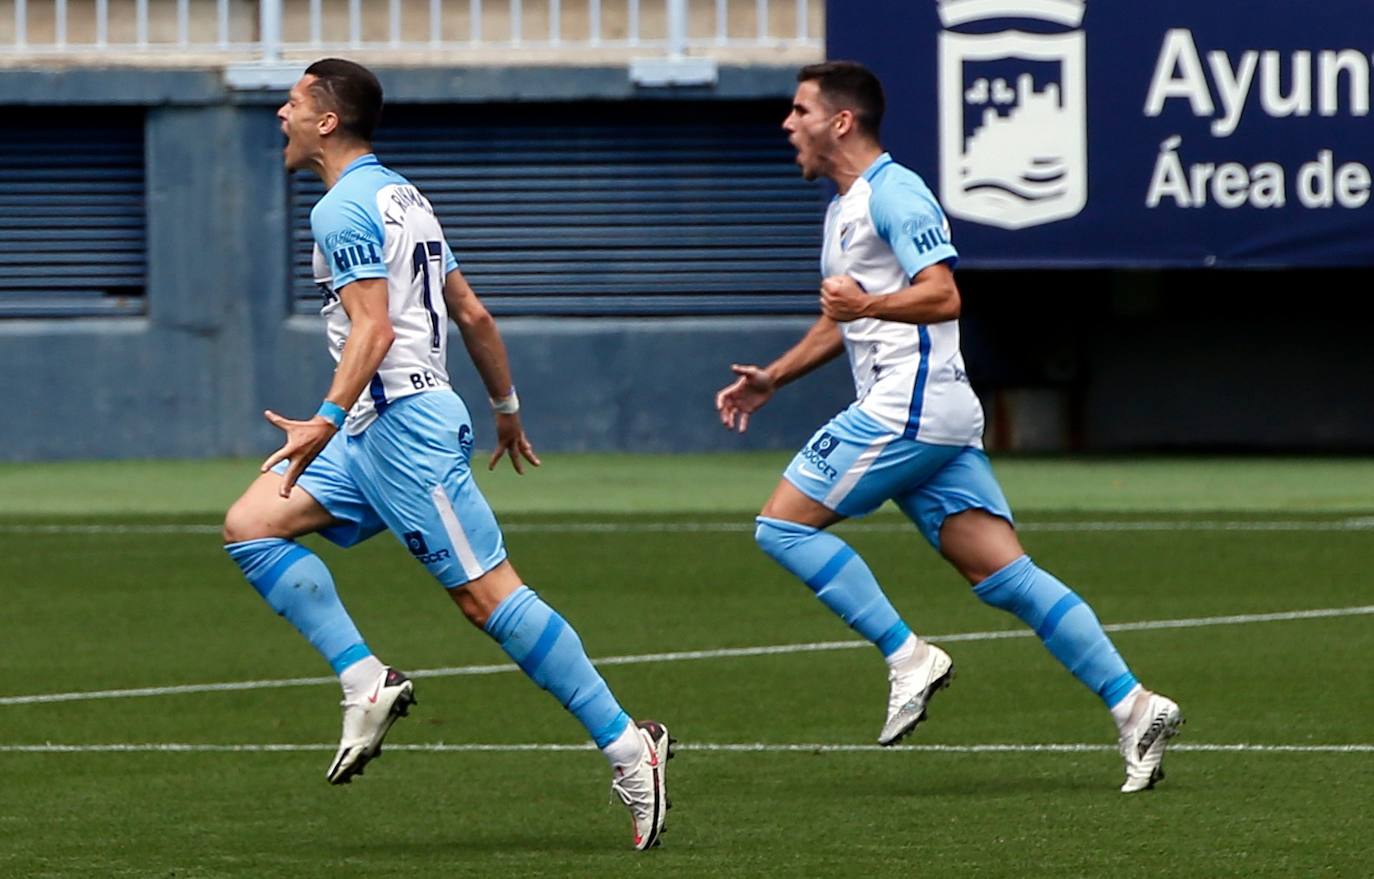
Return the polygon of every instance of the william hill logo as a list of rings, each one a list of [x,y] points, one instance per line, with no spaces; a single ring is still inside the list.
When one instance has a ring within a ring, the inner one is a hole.
[[[372,242],[366,242],[347,246],[334,251],[332,256],[335,267],[338,272],[343,272],[357,266],[371,264],[380,264],[382,260]]]

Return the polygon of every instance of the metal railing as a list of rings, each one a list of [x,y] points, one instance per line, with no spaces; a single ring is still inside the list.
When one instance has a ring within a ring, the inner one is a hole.
[[[569,58],[640,51],[675,57],[738,51],[773,52],[790,50],[820,57],[824,21],[823,0],[0,0],[0,60],[12,65],[16,60],[60,58],[77,62],[216,56],[230,63],[279,61],[296,56],[346,50],[427,60],[425,56],[464,50],[491,55],[485,59],[519,64],[528,54],[555,53]]]

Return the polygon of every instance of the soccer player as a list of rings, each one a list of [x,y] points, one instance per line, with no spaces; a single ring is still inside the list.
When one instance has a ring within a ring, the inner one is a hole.
[[[1105,702],[1118,728],[1126,770],[1123,793],[1148,789],[1163,777],[1161,758],[1183,719],[1176,703],[1139,685],[1090,608],[1076,593],[1033,562],[1019,542],[1010,510],[982,449],[983,412],[966,376],[959,345],[960,296],[952,273],[957,260],[945,215],[921,178],[882,150],[878,133],[885,102],[878,78],[858,63],[837,60],[801,69],[791,111],[783,123],[805,179],[828,178],[839,188],[825,218],[820,304],[822,315],[799,342],[766,367],[733,364],[736,380],[717,393],[716,406],[724,427],[745,431],[751,417],[781,387],[847,351],[858,399],[815,433],[790,464],[757,519],[756,540],[764,551],[814,591],[823,604],[878,647],[889,665],[890,697],[878,743],[891,746],[915,729],[935,692],[949,685],[955,669],[946,651],[917,637],[893,607],[865,562],[843,540],[823,530],[845,518],[866,515],[891,498],[931,544],[969,581],[980,600],[1020,617],[1074,676]]]
[[[665,765],[673,740],[660,722],[632,722],[591,663],[575,630],[523,582],[509,561],[499,525],[470,473],[473,428],[464,402],[450,387],[446,365],[447,324],[451,316],[490,396],[498,435],[489,470],[507,455],[518,473],[540,462],[524,432],[503,341],[491,316],[464,280],[429,201],[406,179],[380,164],[370,145],[383,105],[381,85],[368,69],[346,60],[327,59],[311,64],[279,110],[286,169],[316,172],[328,190],[311,212],[315,274],[321,288],[328,347],[338,366],[316,415],[293,421],[268,410],[266,419],[285,433],[285,443],[266,459],[257,478],[226,513],[225,548],[266,602],[307,638],[339,676],[343,692],[342,738],[325,776],[333,784],[349,783],[379,753],[390,726],[415,703],[412,681],[374,656],[341,602],[328,567],[296,538],[314,532],[346,548],[388,529],[445,588],[465,617],[493,638],[533,681],[551,694],[582,723],[612,766],[612,791],[631,811],[637,850],[658,844],[666,813]]]

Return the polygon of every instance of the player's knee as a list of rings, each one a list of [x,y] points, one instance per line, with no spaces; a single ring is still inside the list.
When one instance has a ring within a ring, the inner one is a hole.
[[[812,527],[769,517],[759,516],[756,521],[755,541],[764,552],[773,558],[778,559],[801,540],[816,532]]]
[[[274,531],[262,517],[254,513],[251,506],[241,500],[230,507],[225,516],[222,528],[222,537],[225,545],[251,540],[283,536]]]
[[[449,596],[463,614],[473,625],[484,630],[492,615],[507,599],[524,585],[520,577],[508,560],[504,560],[474,580],[457,586],[446,586]]]
[[[947,516],[940,528],[940,552],[970,584],[977,586],[1026,554],[1008,520],[983,510],[973,509]]]
[[[954,566],[956,570],[971,586],[976,587],[986,582],[1006,566],[988,558],[975,555],[971,556],[953,556],[946,554],[946,559]]]
[[[241,542],[253,538],[245,536],[247,523],[244,517],[239,512],[236,504],[227,511],[222,526],[222,540],[225,545]]]
[[[756,529],[754,535],[755,542],[765,553],[771,556],[776,556],[779,550],[779,531],[772,522],[760,516],[756,518]]]
[[[477,627],[484,629],[493,609],[481,601],[463,586],[447,589],[449,596],[467,620]]]
[[[1022,555],[1010,563],[973,582],[973,593],[988,605],[1020,615],[1036,582],[1036,574],[1038,570],[1028,555]]]

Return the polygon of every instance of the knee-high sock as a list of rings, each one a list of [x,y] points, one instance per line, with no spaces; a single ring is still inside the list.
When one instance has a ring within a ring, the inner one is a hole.
[[[485,624],[485,630],[536,684],[551,694],[584,725],[598,747],[605,748],[626,729],[629,719],[587,656],[580,638],[571,626],[532,590],[523,585],[498,605]]]
[[[276,612],[288,620],[320,653],[337,673],[372,654],[340,601],[330,572],[319,557],[307,548],[293,541],[275,538],[268,538],[228,544],[225,548],[253,586]]]
[[[1047,648],[1071,673],[1112,707],[1128,694],[1137,682],[1102,627],[1094,612],[1080,597],[1052,575],[1037,567],[1028,556],[1023,555],[974,587],[975,594],[987,604],[1011,612],[1032,628]]]
[[[898,649],[913,633],[897,613],[866,564],[850,546],[836,536],[806,525],[761,516],[757,518],[756,541],[765,552],[810,588],[823,603],[859,634],[874,643],[886,657]]]

